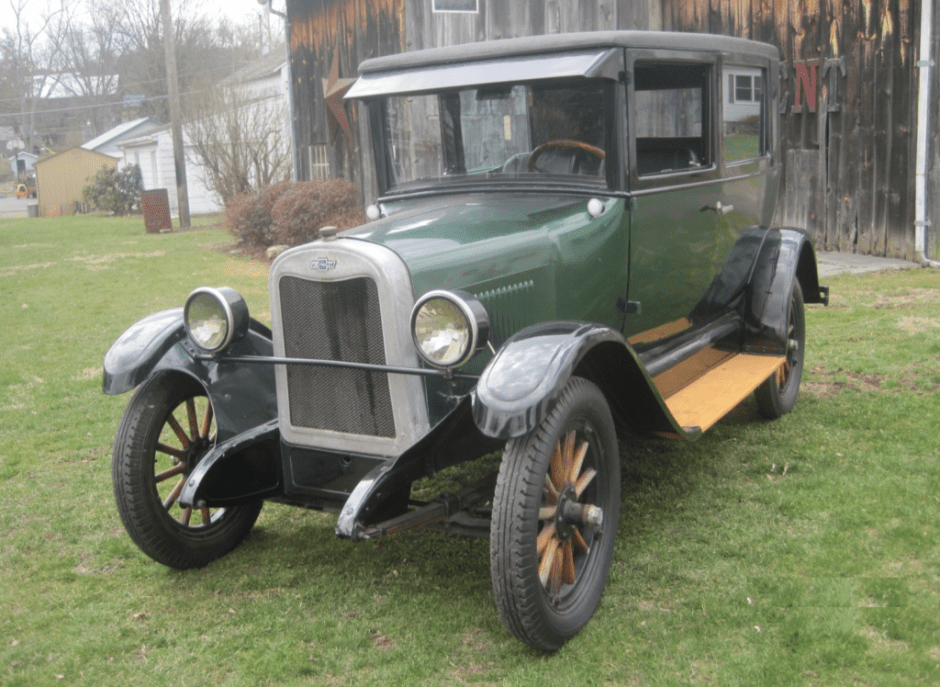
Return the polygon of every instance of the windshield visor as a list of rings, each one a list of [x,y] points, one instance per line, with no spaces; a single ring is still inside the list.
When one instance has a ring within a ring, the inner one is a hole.
[[[383,101],[388,191],[409,191],[431,186],[517,182],[530,184],[548,182],[607,187],[608,152],[611,147],[607,122],[611,120],[613,82],[603,79],[579,79],[566,82],[489,85],[430,94],[386,96]]]

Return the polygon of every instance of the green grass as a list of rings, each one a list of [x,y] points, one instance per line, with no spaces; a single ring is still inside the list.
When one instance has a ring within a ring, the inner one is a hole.
[[[521,685],[931,685],[940,683],[940,447],[940,272],[921,270],[830,279],[832,306],[808,310],[806,386],[794,412],[776,422],[761,421],[748,400],[694,445],[636,439],[623,446],[623,509],[610,581],[596,616],[583,632],[555,655],[539,655],[510,637],[498,618],[489,582],[488,543],[414,532],[358,545],[335,539],[333,517],[269,503],[243,546],[205,569],[181,573],[156,565],[137,550],[122,530],[110,486],[110,443],[128,396],[109,398],[100,393],[102,354],[126,326],[157,309],[178,306],[196,285],[230,285],[243,292],[253,313],[269,322],[265,267],[229,253],[231,238],[216,227],[164,235],[145,235],[140,219],[65,218],[0,220],[0,685],[516,684]]]

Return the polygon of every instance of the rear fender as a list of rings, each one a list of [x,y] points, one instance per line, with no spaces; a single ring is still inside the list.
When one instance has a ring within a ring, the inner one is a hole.
[[[828,289],[819,285],[815,251],[811,242],[803,231],[791,228],[769,229],[756,262],[744,314],[745,326],[744,352],[784,355],[787,351],[787,329],[790,295],[795,279],[799,280],[805,303],[828,303]]]
[[[695,438],[697,432],[687,432],[676,424],[635,352],[619,332],[601,325],[570,322],[538,324],[522,330],[507,340],[484,371],[472,396],[473,418],[482,435],[505,440],[525,435],[535,429],[551,410],[572,375],[583,376],[599,386],[607,399],[618,426]]]
[[[277,406],[273,365],[252,365],[196,359],[197,350],[187,338],[183,322],[183,308],[175,308],[150,315],[131,326],[114,343],[105,356],[103,389],[106,394],[115,395],[131,390],[153,375],[165,371],[185,374],[199,381],[206,390],[214,411],[219,442],[224,442],[236,435],[277,418]],[[273,356],[270,329],[251,319],[247,335],[226,349],[226,354],[239,355]]]

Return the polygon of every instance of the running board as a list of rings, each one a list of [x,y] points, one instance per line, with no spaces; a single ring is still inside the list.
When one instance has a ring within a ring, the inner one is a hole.
[[[740,353],[732,355],[694,381],[680,389],[664,400],[677,423],[687,431],[705,431],[728,413],[787,361],[784,356],[766,356]]]

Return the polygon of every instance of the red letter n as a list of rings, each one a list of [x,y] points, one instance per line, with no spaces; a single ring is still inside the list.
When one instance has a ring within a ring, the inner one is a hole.
[[[802,113],[802,106],[801,91],[805,94],[807,106],[810,112],[815,113],[817,102],[817,78],[818,62],[794,62],[794,66],[796,74],[796,84],[793,108],[793,113]]]

